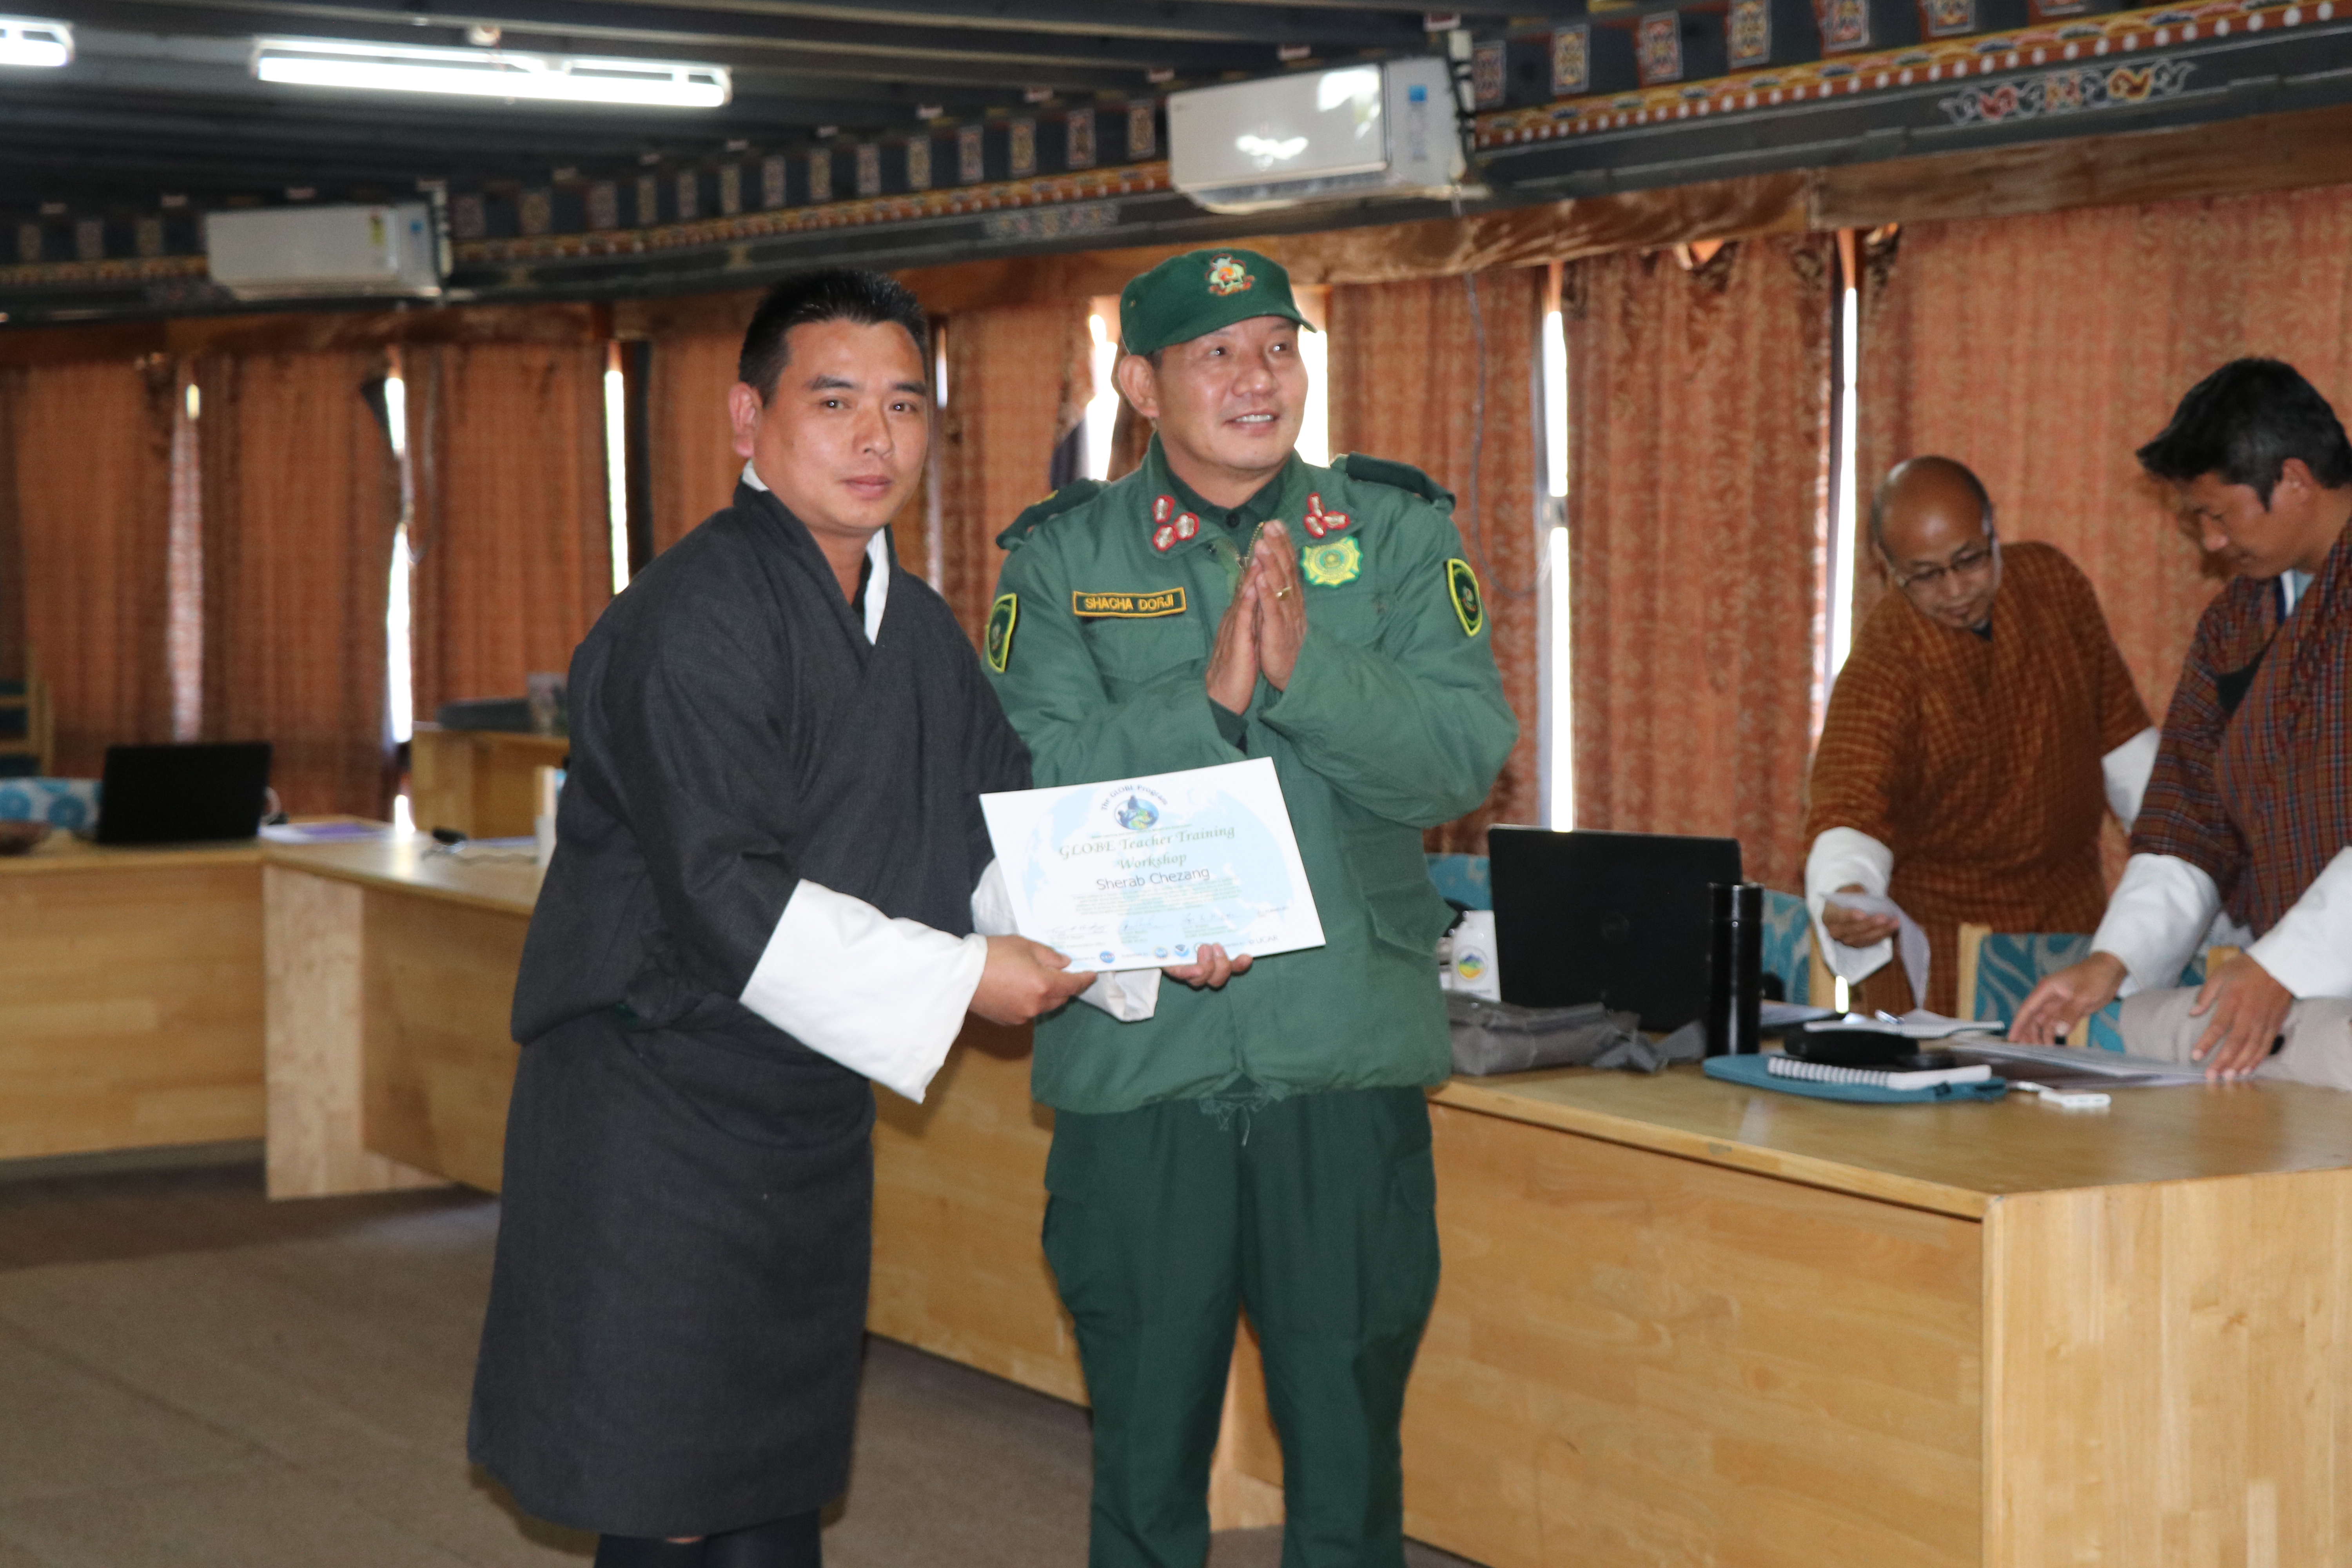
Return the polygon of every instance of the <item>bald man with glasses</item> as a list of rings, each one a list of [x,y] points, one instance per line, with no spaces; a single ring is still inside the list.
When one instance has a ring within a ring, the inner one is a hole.
[[[1853,985],[1853,1007],[1901,1014],[1916,1005],[1957,1015],[1974,1001],[1957,997],[1957,928],[1967,921],[2005,931],[2080,932],[2095,927],[2106,901],[2098,846],[2103,818],[2111,810],[2128,829],[2147,784],[2158,741],[2087,579],[2057,548],[2042,543],[2001,544],[1990,496],[1972,471],[1948,458],[1918,457],[1890,470],[1872,500],[1871,536],[1898,592],[1885,595],[1861,629],[1832,692],[1809,786],[1807,894],[1829,968]],[[1926,938],[1924,986],[1914,984],[1920,937]]]

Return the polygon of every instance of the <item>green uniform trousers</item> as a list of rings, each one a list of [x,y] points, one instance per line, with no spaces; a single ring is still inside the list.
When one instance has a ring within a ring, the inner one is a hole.
[[[1090,1568],[1200,1568],[1208,1549],[1207,1483],[1239,1310],[1245,1307],[1264,1352],[1268,1399],[1284,1453],[1286,1523],[1282,1568],[1402,1568],[1402,1472],[1398,1429],[1406,1385],[1440,1271],[1428,1110],[1420,1089],[1402,1088],[1307,1094],[1268,1103],[1252,1094],[1162,1102],[1112,1115],[1057,1112],[1047,1175],[1046,1254],[1074,1321],[1093,1411],[1094,1458]]]

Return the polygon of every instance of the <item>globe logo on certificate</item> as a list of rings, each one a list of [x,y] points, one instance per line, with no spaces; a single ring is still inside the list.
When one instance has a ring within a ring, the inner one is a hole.
[[[1152,968],[1188,961],[1204,942],[1260,956],[1322,946],[1323,935],[1273,762],[1255,760],[1144,777],[982,795],[982,804],[1019,932],[1072,956],[1074,968],[1096,971]]]

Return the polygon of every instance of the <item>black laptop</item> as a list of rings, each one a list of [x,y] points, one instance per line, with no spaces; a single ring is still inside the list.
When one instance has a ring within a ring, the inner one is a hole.
[[[1527,1006],[1552,1007],[1600,1002],[1613,1009],[1637,1012],[1645,1030],[1672,1030],[1704,1016],[1709,991],[1710,932],[1709,883],[1741,880],[1741,853],[1737,839],[1497,826],[1489,833],[1491,883],[1502,1000]]]
[[[155,745],[119,745],[107,748],[96,837],[100,843],[122,845],[195,842],[254,838],[266,810],[271,749],[268,742]]]

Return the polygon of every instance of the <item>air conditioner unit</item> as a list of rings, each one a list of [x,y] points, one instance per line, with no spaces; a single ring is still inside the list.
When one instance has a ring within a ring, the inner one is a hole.
[[[1174,92],[1167,102],[1171,184],[1209,211],[1240,214],[1318,202],[1383,196],[1444,196],[1459,193],[1465,169],[1449,67],[1444,58],[1432,57],[1347,67]]]
[[[313,206],[215,212],[205,216],[205,241],[211,278],[241,300],[370,296],[432,297],[441,293],[440,244],[431,206],[422,202],[395,205]]]

